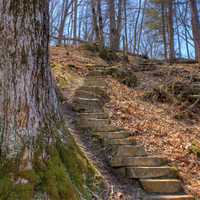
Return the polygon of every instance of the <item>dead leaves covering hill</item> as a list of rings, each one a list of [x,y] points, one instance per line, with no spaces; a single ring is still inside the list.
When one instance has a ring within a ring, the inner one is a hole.
[[[134,70],[138,80],[139,80],[139,85],[135,88],[131,89],[124,85],[119,83],[116,79],[111,78],[107,78],[108,88],[108,93],[112,100],[106,105],[113,124],[138,133],[134,136],[139,142],[143,143],[148,151],[156,154],[160,154],[171,161],[171,165],[176,167],[180,170],[180,174],[185,184],[188,191],[197,196],[200,197],[200,161],[195,154],[191,153],[190,148],[194,140],[200,140],[200,120],[196,120],[190,119],[189,121],[194,123],[185,123],[188,121],[180,121],[175,119],[174,115],[180,111],[180,108],[170,103],[164,103],[144,101],[142,97],[143,97],[145,93],[160,85],[164,84],[164,85],[172,81],[179,81],[185,78],[190,80],[200,73],[199,67],[192,65],[177,65],[161,67],[158,64],[157,69],[153,69],[149,71]],[[87,69],[95,65],[107,65],[104,61],[93,53],[85,50],[81,47],[75,47],[65,48],[56,47],[51,49],[51,62],[55,65],[59,64],[59,66],[53,68],[56,79],[61,81],[60,86],[68,89],[72,90],[71,86],[76,86],[81,84],[82,78],[87,72]],[[129,57],[130,63],[139,69],[136,63],[136,59],[133,57]]]
[[[108,91],[111,101],[107,105],[107,109],[112,119],[112,123],[117,126],[122,127],[137,133],[135,136],[139,142],[143,143],[148,151],[152,153],[156,153],[162,155],[171,161],[171,165],[176,167],[180,170],[180,174],[185,184],[188,191],[200,197],[200,162],[196,155],[190,153],[189,149],[193,140],[196,139],[200,139],[200,122],[191,125],[178,121],[173,118],[173,115],[176,111],[172,104],[158,104],[160,103],[153,104],[148,102],[142,101],[141,97],[145,93],[144,87],[136,89],[131,89],[119,83],[111,78],[107,78],[108,87]],[[148,74],[148,78],[151,79],[151,78]]]

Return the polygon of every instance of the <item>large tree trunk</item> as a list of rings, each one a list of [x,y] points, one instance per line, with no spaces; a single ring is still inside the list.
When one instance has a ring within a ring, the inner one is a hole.
[[[27,1],[15,0],[0,0],[0,75],[1,79],[0,90],[0,147],[0,176],[5,182],[0,184],[0,197],[2,200],[7,199],[39,199],[44,200],[51,199],[76,200],[80,199],[80,193],[88,192],[86,183],[94,176],[95,172],[84,156],[76,146],[63,121],[60,113],[58,99],[56,95],[54,82],[51,74],[51,70],[48,61],[49,24],[48,13],[48,0],[31,0]],[[88,184],[93,183],[94,180]]]
[[[54,116],[59,121],[59,117],[58,102],[55,91],[48,60],[48,43],[49,39],[48,16],[48,6],[47,1],[33,1],[36,3],[23,3],[20,1],[14,1],[10,0],[1,2],[0,8],[1,16],[0,27],[2,27],[0,37],[0,49],[1,73],[3,74],[2,85],[2,103],[0,106],[3,110],[1,116],[3,123],[3,131],[1,134],[1,151],[9,155],[14,155],[21,151],[21,147],[28,141],[32,144],[39,134],[39,129],[44,128],[48,122],[50,116]]]
[[[195,51],[196,59],[200,64],[200,25],[198,13],[197,4],[195,0],[191,0],[189,1],[192,13],[192,25],[193,35],[195,47]]]

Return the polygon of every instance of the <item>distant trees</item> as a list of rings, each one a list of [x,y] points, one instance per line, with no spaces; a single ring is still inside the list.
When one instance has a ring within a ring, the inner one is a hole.
[[[71,44],[72,43],[70,39],[80,39],[92,42],[97,42],[102,45],[108,46],[114,49],[125,49],[133,53],[146,54],[151,57],[163,58],[172,62],[176,59],[183,58],[192,58],[196,57],[196,60],[199,60],[199,31],[199,20],[198,11],[200,4],[194,0],[112,0],[51,0],[50,8],[51,18],[51,28],[53,35],[63,39],[62,35],[65,36],[67,44]],[[57,40],[58,44],[64,42]]]

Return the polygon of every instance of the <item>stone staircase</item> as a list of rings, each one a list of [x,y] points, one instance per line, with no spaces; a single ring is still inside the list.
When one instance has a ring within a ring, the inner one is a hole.
[[[108,115],[104,112],[103,105],[110,100],[105,94],[106,84],[103,79],[103,69],[99,68],[88,74],[82,87],[78,88],[75,94],[73,102],[73,107],[77,114],[77,126],[81,129],[90,129],[92,134],[101,141],[102,146],[106,149],[106,156],[111,167],[118,173],[126,178],[139,180],[142,187],[146,194],[143,198],[143,200],[193,200],[194,197],[185,193],[175,168],[169,166],[166,160],[159,156],[149,155],[147,154],[143,145],[137,143],[134,139],[133,134],[125,130],[119,128],[113,127],[110,123]]]

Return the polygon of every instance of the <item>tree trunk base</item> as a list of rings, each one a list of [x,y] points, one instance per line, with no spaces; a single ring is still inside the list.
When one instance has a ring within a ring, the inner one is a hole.
[[[54,134],[51,139],[51,144],[47,143],[46,138],[46,134],[41,134],[38,138],[33,152],[32,153],[32,159],[28,161],[32,166],[27,168],[26,161],[23,157],[24,153],[16,160],[7,160],[5,161],[1,160],[0,171],[0,194],[1,200],[27,200],[31,199],[38,200],[78,200],[83,198],[88,200],[93,198],[95,192],[97,196],[105,187],[99,172],[95,168],[89,161],[78,147],[66,128],[63,128],[55,129]],[[64,136],[67,140],[63,139],[58,134],[61,130]]]

